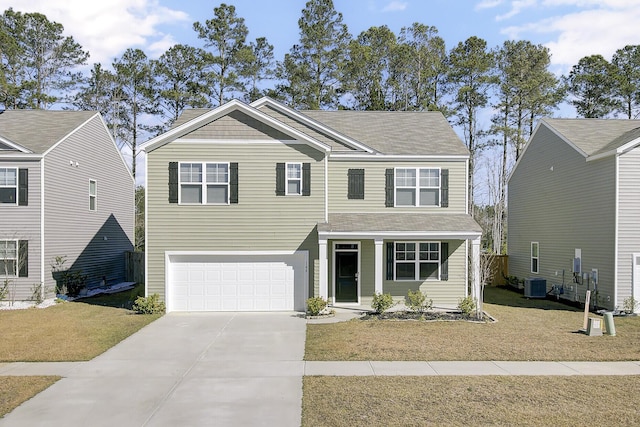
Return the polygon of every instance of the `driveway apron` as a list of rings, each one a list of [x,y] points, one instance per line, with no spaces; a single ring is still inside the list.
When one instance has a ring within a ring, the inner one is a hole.
[[[0,420],[0,426],[238,426],[299,426],[301,418],[303,360],[306,322],[296,313],[171,313],[157,320],[90,362],[80,364],[65,377]]]

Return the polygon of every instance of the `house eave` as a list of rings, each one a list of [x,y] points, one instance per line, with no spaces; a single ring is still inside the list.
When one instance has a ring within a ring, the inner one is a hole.
[[[0,136],[0,140],[3,144],[21,152],[21,153],[30,154],[34,153],[33,151],[4,137]],[[3,152],[1,151],[0,151],[1,154]]]
[[[640,138],[637,138],[621,146],[616,149],[601,153],[596,155],[590,156],[587,158],[587,162],[593,161],[597,160],[616,155],[624,154],[626,152],[640,145]]]
[[[45,156],[42,154],[17,152],[8,152],[6,153],[0,152],[0,162],[8,160],[10,161],[29,160],[37,161],[43,158]]]
[[[391,155],[383,154],[341,153],[332,152],[329,157],[330,160],[343,161],[350,161],[354,160],[359,161],[418,161],[422,160],[427,161],[465,161],[469,159],[469,155]]]
[[[462,240],[473,240],[482,237],[482,232],[470,230],[466,231],[461,231],[370,231],[318,231],[318,236],[320,240],[340,239],[372,239],[377,240],[406,239],[451,240],[449,239]]]

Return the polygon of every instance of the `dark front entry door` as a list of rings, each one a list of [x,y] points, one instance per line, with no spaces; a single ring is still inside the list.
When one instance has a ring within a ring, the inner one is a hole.
[[[354,302],[358,302],[357,272],[358,266],[358,252],[335,252],[336,272],[336,290],[335,299],[337,303]]]

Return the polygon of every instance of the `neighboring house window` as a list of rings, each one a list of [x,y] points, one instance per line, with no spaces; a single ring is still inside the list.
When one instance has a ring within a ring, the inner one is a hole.
[[[179,183],[180,185],[180,203],[185,204],[229,204],[229,163],[180,163]]]
[[[440,275],[441,255],[440,257],[441,246],[440,242],[394,242],[394,279],[399,281],[404,280],[440,280]]]
[[[302,163],[287,163],[286,166],[287,175],[286,188],[286,195],[301,195],[302,189]]]
[[[24,240],[0,240],[0,276],[11,277],[19,276],[20,277],[28,277],[28,241]]]
[[[18,168],[0,168],[0,203],[13,204],[17,204],[18,184]]]
[[[310,196],[311,180],[311,163],[276,163],[276,196],[297,195]]]
[[[90,211],[96,211],[97,209],[97,182],[94,180],[90,180],[89,191],[89,203]]]
[[[386,206],[389,207],[397,206],[401,207],[408,206],[433,206],[448,207],[449,186],[449,181],[448,170],[442,170],[438,168],[396,168],[394,169],[387,169],[386,176]]]
[[[348,169],[348,190],[347,199],[364,199],[364,187],[365,169]]]
[[[537,242],[531,242],[531,272],[534,273],[539,273],[539,243]]]

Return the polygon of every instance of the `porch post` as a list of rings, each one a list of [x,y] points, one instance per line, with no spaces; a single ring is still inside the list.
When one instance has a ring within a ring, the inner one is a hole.
[[[383,293],[383,267],[384,263],[383,258],[383,239],[374,239],[375,248],[374,257],[375,264],[374,285],[374,289],[375,293]]]
[[[323,298],[324,300],[328,301],[328,265],[327,244],[327,240],[319,240],[319,297]]]
[[[481,288],[480,277],[480,237],[479,237],[471,241],[472,245],[471,261],[472,267],[472,297],[476,304],[476,309],[478,314],[482,313]]]

